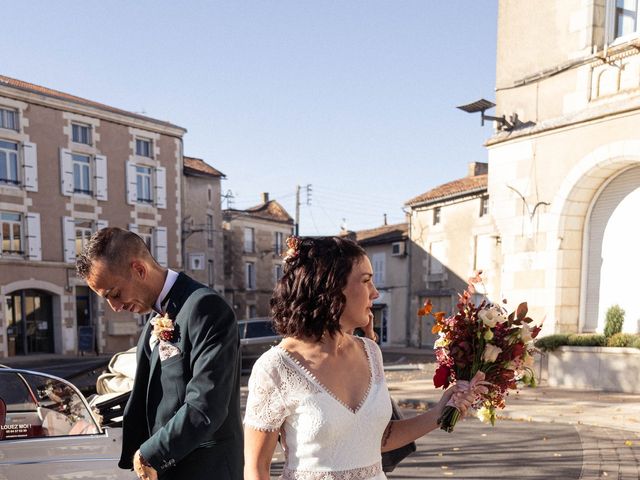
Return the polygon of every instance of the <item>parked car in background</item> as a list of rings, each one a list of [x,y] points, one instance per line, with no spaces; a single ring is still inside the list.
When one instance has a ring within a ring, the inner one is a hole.
[[[20,369],[0,368],[0,479],[23,479],[60,478],[113,480],[136,479],[135,473],[117,468],[121,447],[121,428],[105,428],[101,423],[101,416],[91,408],[87,400],[75,386],[66,380],[51,375]]]
[[[273,331],[271,318],[265,317],[257,317],[252,319],[238,321],[238,325],[241,339],[242,369],[242,373],[249,373],[254,363],[262,354],[273,346],[280,342],[282,337]]]

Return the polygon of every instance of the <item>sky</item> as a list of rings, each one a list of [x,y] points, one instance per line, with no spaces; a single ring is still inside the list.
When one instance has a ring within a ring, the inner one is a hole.
[[[296,191],[300,185],[300,235],[333,235],[345,227],[354,231],[382,226],[385,213],[389,224],[404,222],[404,202],[437,186],[467,175],[467,163],[488,159],[483,143],[492,133],[490,124],[481,128],[479,114],[470,115],[454,107],[483,98],[494,101],[497,0],[184,0],[93,0],[32,0],[7,3],[2,10],[23,21],[3,22],[2,74],[186,127],[184,154],[202,159],[224,173],[222,207],[247,208],[261,203],[261,192],[269,192],[294,218]]]

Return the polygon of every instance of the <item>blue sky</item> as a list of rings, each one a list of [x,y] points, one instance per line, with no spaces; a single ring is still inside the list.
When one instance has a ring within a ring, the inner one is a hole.
[[[465,176],[467,162],[487,160],[483,142],[491,135],[491,126],[481,127],[479,116],[462,113],[454,107],[481,98],[494,99],[497,1],[493,0],[442,1],[428,0],[237,0],[215,1],[136,0],[70,1],[33,0],[10,3],[11,18],[23,20],[3,23],[2,74],[178,124],[189,130],[184,139],[185,154],[200,157],[226,174],[222,190],[234,192],[233,208],[246,208],[260,203],[260,192],[268,192],[294,215],[296,185],[312,184],[310,206],[303,188],[300,224],[301,234],[337,234],[344,219],[349,230],[381,226],[385,212],[390,223],[403,221],[403,202],[440,184]]]

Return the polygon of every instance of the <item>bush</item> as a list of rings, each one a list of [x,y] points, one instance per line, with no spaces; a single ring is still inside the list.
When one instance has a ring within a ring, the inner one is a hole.
[[[629,347],[633,346],[634,342],[638,343],[639,346],[640,344],[636,341],[640,341],[640,335],[637,335],[625,333],[616,333],[607,339],[607,346],[612,347]]]
[[[640,335],[636,335],[635,337],[636,337],[632,342],[630,346],[630,347],[640,349]]]
[[[606,346],[607,340],[605,336],[600,334],[555,334],[539,338],[535,342],[535,346],[542,351],[552,351],[562,346]]]
[[[570,334],[568,340],[568,345],[573,346],[606,346],[607,337],[601,334]]]
[[[552,351],[558,348],[558,347],[568,345],[568,339],[569,335],[565,334],[556,334],[552,335],[546,336],[540,338],[535,341],[534,346],[543,351]]]
[[[621,332],[624,320],[625,311],[617,304],[612,306],[607,310],[605,318],[605,324],[604,335],[608,338],[612,337],[612,336]]]

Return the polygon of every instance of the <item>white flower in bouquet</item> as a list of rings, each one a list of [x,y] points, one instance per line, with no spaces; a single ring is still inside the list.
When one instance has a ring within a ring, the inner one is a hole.
[[[495,327],[497,323],[503,323],[507,321],[507,318],[503,314],[501,310],[495,307],[482,309],[478,312],[478,316],[485,326],[491,328]]]
[[[532,341],[533,339],[529,325],[525,323],[523,323],[520,332],[520,337],[522,341],[522,342],[527,343]]]
[[[482,360],[487,363],[491,363],[495,362],[498,356],[502,351],[502,349],[494,345],[488,344],[485,347],[482,357]]]

